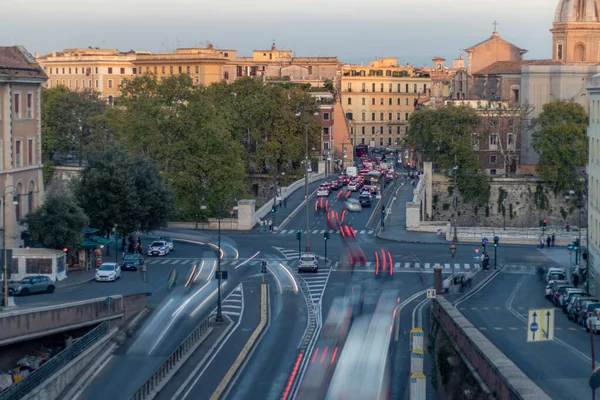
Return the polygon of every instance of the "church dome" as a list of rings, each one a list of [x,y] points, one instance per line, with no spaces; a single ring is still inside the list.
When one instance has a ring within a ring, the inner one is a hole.
[[[600,22],[599,14],[600,4],[600,0],[560,0],[556,12],[554,23],[565,23],[576,22],[589,23]]]

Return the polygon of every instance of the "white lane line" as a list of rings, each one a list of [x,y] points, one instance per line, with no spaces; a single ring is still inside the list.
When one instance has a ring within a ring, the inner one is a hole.
[[[447,263],[445,263],[444,266],[444,268],[449,269],[451,268],[451,265]]]
[[[455,269],[461,269],[461,265],[457,263],[454,264]]]
[[[394,264],[394,269],[399,269],[401,267],[401,263],[398,262]]]
[[[422,264],[418,263],[415,263],[415,268],[420,268],[420,265]]]
[[[470,264],[464,264],[464,268],[466,269],[470,269]]]
[[[327,230],[322,230],[321,229],[320,234],[324,234],[326,231]]]
[[[404,268],[410,268],[410,264],[411,263],[407,262],[404,264]]]
[[[429,269],[430,267],[430,263],[425,263],[424,268]]]
[[[320,231],[317,230],[314,230],[313,229],[312,234],[316,234]]]

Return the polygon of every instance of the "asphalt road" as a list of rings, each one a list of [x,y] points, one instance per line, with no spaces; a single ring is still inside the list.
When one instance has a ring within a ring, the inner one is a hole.
[[[527,343],[527,320],[528,310],[532,308],[553,308],[552,304],[545,299],[543,283],[539,279],[534,269],[520,273],[509,271],[501,273],[479,293],[466,301],[459,304],[459,311],[506,355],[531,379],[535,382],[553,399],[558,400],[583,399],[591,397],[591,390],[588,385],[588,378],[592,368],[590,354],[590,336],[584,328],[568,320],[560,309],[555,309],[555,340],[541,343]],[[596,349],[600,343],[600,337],[596,336],[594,340]]]

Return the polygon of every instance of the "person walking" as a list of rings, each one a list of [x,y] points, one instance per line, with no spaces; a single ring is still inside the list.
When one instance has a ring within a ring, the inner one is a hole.
[[[551,237],[549,234],[546,238],[546,244],[549,249],[551,245]]]
[[[577,288],[579,283],[579,276],[578,274],[574,274],[573,279],[573,284],[575,288]]]
[[[544,239],[543,235],[540,235],[540,248],[543,249],[544,247]]]
[[[287,208],[287,197],[283,199],[283,202],[284,208]]]
[[[551,246],[554,247],[555,245],[555,233],[552,233],[551,240]]]
[[[273,229],[273,223],[271,219],[269,219],[268,223],[269,227],[269,231],[272,231]]]

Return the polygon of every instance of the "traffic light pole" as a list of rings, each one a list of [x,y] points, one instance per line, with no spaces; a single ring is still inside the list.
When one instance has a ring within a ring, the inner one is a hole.
[[[326,238],[325,240],[325,261],[327,261],[327,244],[328,240]]]
[[[497,244],[494,248],[494,269],[497,269]]]
[[[300,260],[301,254],[301,232],[299,231],[297,232],[298,248],[298,254]]]

